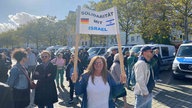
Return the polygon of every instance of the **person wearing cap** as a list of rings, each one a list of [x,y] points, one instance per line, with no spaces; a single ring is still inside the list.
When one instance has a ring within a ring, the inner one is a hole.
[[[134,66],[135,77],[136,83],[134,89],[134,93],[136,98],[135,104],[135,108],[151,108],[152,106],[152,91],[155,86],[154,75],[152,68],[152,66],[150,64],[150,60],[151,60],[153,56],[153,52],[150,46],[145,46],[141,48],[141,54],[138,60]]]

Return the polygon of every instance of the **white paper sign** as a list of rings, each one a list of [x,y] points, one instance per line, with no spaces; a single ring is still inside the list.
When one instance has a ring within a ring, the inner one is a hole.
[[[98,12],[90,10],[85,8],[81,8],[80,10],[79,17],[77,16],[79,22],[76,23],[79,23],[79,33],[82,34],[88,34],[105,35],[113,35],[117,34],[117,27],[115,27],[119,24],[116,24],[116,20],[118,20],[116,14],[118,12],[114,12],[116,11],[115,8],[111,8],[104,11]]]

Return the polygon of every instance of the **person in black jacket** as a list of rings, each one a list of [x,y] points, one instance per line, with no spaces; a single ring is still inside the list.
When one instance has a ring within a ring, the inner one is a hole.
[[[14,108],[14,103],[13,99],[12,88],[8,86],[8,85],[1,82],[0,83],[0,98],[1,96],[0,101],[0,108]]]
[[[153,63],[152,65],[153,67],[155,80],[158,82],[161,82],[162,81],[159,77],[160,68],[161,64],[161,55],[159,54],[159,50],[158,49],[154,49]]]
[[[111,55],[107,57],[107,68],[109,71],[111,66],[112,66],[114,58],[114,55],[117,54],[117,49],[113,48],[115,49],[112,49],[112,51]]]
[[[71,104],[75,101],[73,101],[74,96],[73,98],[74,92],[74,84],[71,78],[72,75],[74,70],[74,55],[71,55],[71,58],[67,67],[66,72],[66,78],[68,82],[69,80],[70,94],[70,99],[68,103]],[[78,68],[77,69],[78,71]]]
[[[37,66],[35,70],[33,78],[38,80],[37,82],[37,86],[35,92],[35,104],[38,105],[39,108],[45,108],[43,107],[47,106],[47,108],[53,108],[53,103],[57,102],[58,100],[57,92],[56,87],[54,80],[56,76],[56,66],[55,66],[50,62],[51,56],[51,54],[47,51],[42,51],[41,54],[42,63],[38,65]]]
[[[7,58],[5,58],[3,53],[0,53],[0,82],[6,83],[4,82],[6,82],[8,78],[8,74],[7,74],[9,69],[11,65],[11,63],[8,63],[6,59]]]

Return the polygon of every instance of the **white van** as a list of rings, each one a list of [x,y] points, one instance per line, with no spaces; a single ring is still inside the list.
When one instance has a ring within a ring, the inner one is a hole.
[[[171,69],[172,64],[174,59],[175,47],[173,45],[157,44],[145,44],[143,45],[136,45],[132,47],[131,51],[135,52],[136,53],[140,53],[140,49],[144,46],[150,46],[150,47],[159,49],[159,53],[161,56],[162,62],[160,70],[167,70]]]
[[[173,62],[172,68],[173,72],[174,79],[175,78],[181,78],[185,77],[188,78],[192,78],[192,43],[187,43],[189,44],[181,44],[179,48],[178,49],[177,53]]]

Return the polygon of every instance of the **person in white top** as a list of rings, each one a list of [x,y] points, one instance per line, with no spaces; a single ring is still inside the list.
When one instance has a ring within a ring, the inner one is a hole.
[[[123,87],[124,86],[120,83],[117,84],[114,80],[110,73],[108,72],[107,68],[107,64],[105,58],[100,56],[96,56],[92,58],[89,64],[87,69],[85,70],[84,74],[82,74],[78,81],[75,84],[75,91],[76,95],[80,95],[83,94],[83,100],[81,106],[81,108],[115,108],[115,104],[114,104],[113,100],[116,96],[115,95],[121,92],[121,90]],[[71,77],[74,82],[75,79],[75,74],[72,74],[72,77]]]

